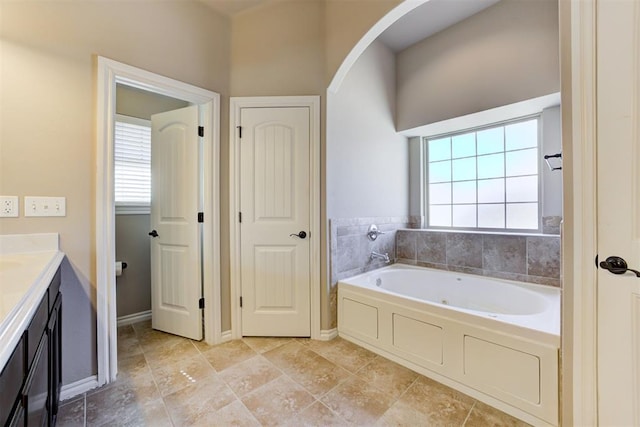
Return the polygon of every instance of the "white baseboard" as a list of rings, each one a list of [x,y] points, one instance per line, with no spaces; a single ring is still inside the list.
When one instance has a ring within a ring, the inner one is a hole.
[[[223,331],[221,335],[221,343],[225,342],[233,340],[232,339],[232,331],[230,330],[226,331]]]
[[[128,325],[146,320],[151,319],[152,315],[152,311],[150,310],[140,312],[124,316],[122,316],[117,318],[117,327]]]
[[[320,333],[319,340],[324,341],[329,341],[337,337],[338,333],[337,328],[331,328],[333,329],[325,330],[321,330]]]
[[[64,401],[84,393],[99,386],[97,375],[93,375],[84,379],[82,379],[73,383],[62,386],[60,396],[60,401]]]

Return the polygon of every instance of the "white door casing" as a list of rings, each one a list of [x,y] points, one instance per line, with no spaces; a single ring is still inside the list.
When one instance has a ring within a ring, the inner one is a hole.
[[[115,220],[113,164],[114,143],[113,134],[116,99],[116,84],[123,84],[140,89],[187,101],[200,106],[201,123],[204,127],[202,155],[203,171],[203,207],[205,218],[203,225],[203,258],[209,260],[203,267],[205,307],[204,311],[205,341],[209,344],[219,343],[222,339],[220,290],[219,183],[220,94],[100,56],[96,56],[96,83],[97,87],[96,102],[96,210],[95,214],[96,288],[96,316],[97,378],[94,385],[90,382],[83,382],[83,387],[73,388],[73,395],[116,380],[117,370],[117,319],[115,299]]]
[[[231,262],[232,338],[238,338],[245,335],[309,336],[316,339],[321,338],[320,323],[320,169],[319,96],[302,97],[265,97],[231,98],[230,196]],[[308,236],[303,239],[290,235],[305,231]],[[244,185],[248,182],[257,189],[248,193]],[[291,164],[291,169],[284,167],[284,163]],[[250,182],[245,175],[245,171],[249,172]],[[242,139],[238,130],[242,125]],[[286,207],[292,201],[296,206]],[[242,211],[242,224],[238,221]],[[272,178],[263,179],[266,173]],[[243,308],[239,307],[243,296]],[[294,139],[287,140],[286,134]],[[300,142],[307,147],[299,147]]]
[[[197,340],[202,340],[202,315],[199,303],[202,288],[201,279],[200,232],[198,220],[199,200],[199,166],[198,106],[194,105],[176,110],[152,115],[151,171],[152,177],[152,197],[150,223],[157,236],[151,236],[151,270],[152,328]]]
[[[310,226],[309,187],[310,182],[309,171],[310,133],[309,108],[305,107],[243,108],[240,113],[240,124],[242,131],[240,147],[241,240],[242,336],[310,336],[310,311],[309,230]],[[301,238],[297,234],[301,232],[307,237]]]
[[[629,268],[640,269],[640,5],[639,1],[597,1],[597,135],[598,253],[600,262],[613,255],[622,257],[627,261]],[[640,426],[640,278],[629,272],[622,274],[613,274],[600,267],[597,274],[598,289],[597,331],[598,353],[598,421],[601,426]]]

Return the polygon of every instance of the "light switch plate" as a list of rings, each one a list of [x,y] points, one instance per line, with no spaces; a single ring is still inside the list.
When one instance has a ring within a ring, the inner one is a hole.
[[[66,216],[66,197],[46,197],[24,196],[24,216],[29,217],[62,217]]]
[[[18,196],[0,196],[0,217],[19,217],[19,200]]]

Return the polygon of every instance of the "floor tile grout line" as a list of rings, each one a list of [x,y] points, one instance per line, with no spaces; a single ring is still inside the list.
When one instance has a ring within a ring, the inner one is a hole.
[[[235,400],[217,409],[216,412],[217,412],[226,407],[232,404],[237,401],[244,407],[254,420],[260,425],[262,425],[260,422],[244,403],[240,397],[235,390],[233,390],[229,384],[224,378],[220,378],[227,387],[231,392],[235,398]],[[214,371],[218,377],[224,369],[218,372],[208,359],[204,356],[202,352],[200,352],[199,355],[204,357],[204,359]],[[228,367],[229,368],[235,365],[233,365]],[[164,396],[163,399],[164,402]]]
[[[365,381],[357,374],[362,370],[380,358],[394,362],[379,355],[375,355],[372,359],[359,368],[354,371],[351,371],[325,355],[316,351],[312,348],[307,348],[311,351],[316,354],[316,357],[320,357],[342,369],[350,375],[340,381],[333,387],[324,393],[318,396],[317,399],[319,402],[324,403],[321,399],[346,382],[353,377],[360,380]],[[416,381],[420,374],[414,371],[411,371],[418,375],[410,385],[401,393],[404,394],[409,388]],[[372,387],[381,392],[386,393],[386,391],[372,385]],[[399,397],[392,402],[390,407],[398,401]],[[295,379],[291,378],[295,382],[299,384]],[[299,344],[301,345],[307,347],[303,344]],[[301,383],[300,385],[304,387]]]
[[[321,355],[315,352],[310,349],[308,349],[317,355],[314,357],[320,357],[326,360],[330,363],[342,369],[349,374],[346,378],[340,381],[330,389],[325,392],[321,394],[317,397],[301,383],[292,377],[285,371],[277,366],[272,361],[265,357],[268,362],[277,369],[281,371],[283,375],[284,375],[307,391],[312,397],[321,403],[323,403],[320,399],[325,396],[345,382],[353,376],[354,374]],[[307,348],[303,344],[297,343],[304,348]]]
[[[416,378],[412,381],[410,385],[400,394],[394,403],[394,404],[402,398],[409,390],[409,389],[417,383],[421,375],[422,374],[417,374]],[[411,371],[414,372],[416,371]]]
[[[167,405],[164,398],[165,398],[160,390],[156,376],[146,357],[144,353],[144,347],[143,350],[143,356],[145,359],[145,363],[146,363],[155,386],[163,406],[165,410],[166,415],[167,415],[172,426],[176,425]]]
[[[469,411],[464,421],[463,422],[461,427],[464,427],[466,424],[471,414],[477,403],[477,402],[475,399],[474,402]]]
[[[260,356],[275,369],[280,372],[281,375],[265,383],[245,394],[244,396],[253,393],[278,379],[283,376],[302,388],[313,398],[313,401],[308,405],[295,412],[294,415],[298,415],[317,402],[328,408],[330,410],[320,399],[344,382],[351,376],[354,376],[351,372],[344,370],[350,374],[345,380],[339,382],[329,390],[318,397],[315,395],[308,389],[283,369],[276,365],[263,354],[265,353],[259,353],[249,345],[244,343],[250,348],[258,354],[247,360],[250,360],[254,357]],[[228,382],[224,381],[238,399],[255,419],[255,416],[244,403],[241,397],[230,387]],[[308,349],[317,355],[314,357],[321,357],[333,364],[339,366],[310,349]],[[333,411],[332,412],[342,420],[346,421],[340,416]],[[274,350],[282,346],[280,345],[269,350],[269,351]],[[224,368],[227,369],[237,365],[237,364]],[[296,343],[304,348],[306,347],[302,344]],[[291,341],[282,344],[288,344],[293,341]]]
[[[354,378],[364,381],[365,380],[356,374],[382,356],[377,355],[354,372],[349,370],[322,354],[310,348],[308,349],[317,355],[315,357],[324,359],[333,365],[343,370],[348,374],[346,377],[339,381],[330,389],[318,396],[312,395],[316,400],[320,404],[327,408],[327,409],[341,420],[350,425],[353,424],[330,408],[322,399],[348,381]],[[285,375],[289,376],[289,378],[304,388],[305,387],[285,372]],[[397,397],[385,411],[385,413],[397,401]],[[374,386],[373,387],[377,390],[384,393],[386,391]],[[417,376],[407,388],[408,389],[418,378]],[[312,402],[307,408],[314,404],[316,402]]]
[[[250,337],[241,337],[240,340],[241,340],[250,348],[254,351],[259,354],[263,354],[267,352],[278,348],[295,340],[295,338],[291,338],[288,340],[280,343],[273,347],[268,349],[261,352],[251,346],[245,339],[248,338],[252,338]],[[278,337],[271,337],[274,338],[280,338]],[[270,337],[265,337],[268,338]]]
[[[395,362],[380,355],[373,353],[373,358],[367,360],[369,356],[364,358],[365,363],[353,371],[342,366],[338,361],[339,353],[346,351],[350,356],[348,347],[344,348],[338,341],[334,347],[309,345],[309,342],[302,342],[296,339],[292,339],[280,342],[273,347],[264,346],[269,349],[262,352],[251,346],[242,338],[243,344],[252,351],[253,355],[248,359],[244,359],[238,362],[232,356],[229,360],[235,363],[222,370],[218,371],[204,354],[213,350],[218,345],[204,347],[197,345],[194,341],[189,340],[196,350],[194,357],[202,357],[213,370],[218,375],[228,369],[241,363],[259,356],[272,368],[279,372],[279,376],[244,394],[245,397],[278,379],[283,377],[292,382],[308,393],[312,398],[311,402],[293,413],[281,422],[289,422],[294,420],[315,404],[319,403],[338,419],[349,425],[353,424],[329,407],[322,399],[349,381],[355,379],[369,383],[362,375],[364,371],[378,360]],[[317,395],[313,394],[302,382],[303,378],[298,381],[292,375],[296,374],[297,370],[287,371],[287,363],[281,368],[264,355],[271,351],[293,343],[312,352],[307,355],[310,363],[320,358],[348,374],[341,378],[329,389]],[[149,350],[140,345],[141,354],[150,373],[154,384],[160,396],[162,403],[172,425],[176,426],[169,412],[165,398],[160,392],[157,376],[149,363],[147,356]],[[417,375],[397,396],[392,398],[388,407],[377,420],[378,423],[391,408],[399,402],[419,381],[421,377],[430,378],[412,370]],[[237,392],[232,389],[228,381],[223,380],[233,396],[234,400],[220,408],[216,412],[232,404],[237,400],[242,408],[249,413],[253,420],[262,425],[253,413],[247,406]],[[460,427],[467,426],[471,416],[478,406],[478,401],[474,399]],[[83,393],[82,397],[83,413],[83,425],[87,427],[87,398],[89,393]],[[137,330],[131,325],[137,341],[147,333],[146,327],[142,332]],[[381,392],[388,392],[371,383],[371,387]],[[355,353],[352,361],[357,361],[356,356],[361,356]],[[327,357],[326,353],[335,356]],[[355,345],[363,350],[368,350]]]
[[[316,403],[320,404],[327,408],[327,409],[341,420],[349,424],[351,424],[340,415],[327,406],[321,399],[332,391],[348,380],[353,374],[347,371],[349,374],[349,376],[343,380],[338,382],[336,385],[324,393],[316,397],[313,393],[302,384],[288,374],[288,373],[277,366],[272,362],[266,358],[265,358],[269,363],[277,369],[281,371],[283,375],[296,384],[303,388],[308,394],[312,396],[314,400],[308,405],[298,411],[293,415],[298,415]],[[316,357],[324,357],[320,355],[316,353]],[[335,365],[332,361],[331,363]]]
[[[377,355],[370,361],[366,364],[362,366],[354,371],[352,371],[342,365],[337,361],[332,358],[325,355],[316,351],[311,348],[308,349],[313,352],[318,356],[319,356],[332,363],[351,374],[355,375],[358,371],[362,369],[369,364],[378,357]]]
[[[175,426],[175,423],[170,411],[165,402],[164,397],[161,392],[155,375],[153,370],[146,356],[144,347],[140,344],[140,339],[132,325],[132,329],[134,330],[136,340],[142,352],[142,355],[145,361],[146,366],[148,369],[159,396],[166,414],[172,426]]]
[[[245,360],[250,360],[255,357],[261,356],[274,368],[279,371],[281,375],[265,383],[245,394],[242,396],[246,396],[253,393],[262,388],[265,387],[283,376],[287,377],[287,378],[303,388],[310,395],[314,398],[313,402],[299,411],[295,412],[294,415],[297,415],[317,401],[317,400],[307,389],[292,378],[284,371],[268,359],[261,354],[256,352],[256,356]],[[235,390],[233,390],[227,381],[223,379],[225,383],[236,397],[236,398],[247,410],[252,417],[257,421],[259,425],[264,426],[257,418],[253,412],[247,407],[242,399]],[[232,365],[224,369],[228,369],[245,361],[243,361],[233,365]],[[254,351],[255,350],[246,344]]]
[[[328,390],[317,398],[320,402],[324,403],[321,399],[325,397],[332,392],[345,383],[356,376],[352,373],[347,371],[349,375],[342,380],[339,381],[335,386]]]
[[[315,400],[320,404],[324,406],[326,408],[333,414],[341,420],[350,425],[352,425],[354,424],[350,422],[344,418],[344,417],[333,410],[327,405],[319,399]]]
[[[277,370],[279,371],[281,375],[263,384],[247,393],[243,396],[250,394],[271,383],[286,374],[269,360],[261,354],[256,352],[256,351],[245,343],[250,349],[256,353],[255,355],[249,358],[229,366],[224,369],[220,371],[215,370],[219,376],[224,370],[229,369],[239,364],[252,359],[256,357],[261,356],[271,365]],[[230,385],[224,378],[221,378],[225,384],[233,394],[238,402],[242,405],[258,424],[262,426],[263,424],[259,421],[255,415],[245,404],[241,397]],[[231,402],[223,407],[223,408],[229,405],[234,402]],[[207,360],[208,363],[215,369],[209,361]]]
[[[238,402],[242,405],[256,422],[260,425],[262,425],[262,424],[256,417],[253,413],[244,403],[240,397],[236,392],[236,391],[231,388],[227,382],[223,379],[222,379],[233,394]],[[234,402],[232,402],[218,409],[216,412],[232,404]]]

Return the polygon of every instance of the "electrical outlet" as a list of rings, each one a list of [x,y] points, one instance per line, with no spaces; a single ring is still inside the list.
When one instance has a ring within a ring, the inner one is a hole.
[[[28,217],[47,217],[66,216],[66,197],[44,197],[24,196],[24,215]]]
[[[19,200],[17,196],[0,196],[0,217],[19,217]]]

